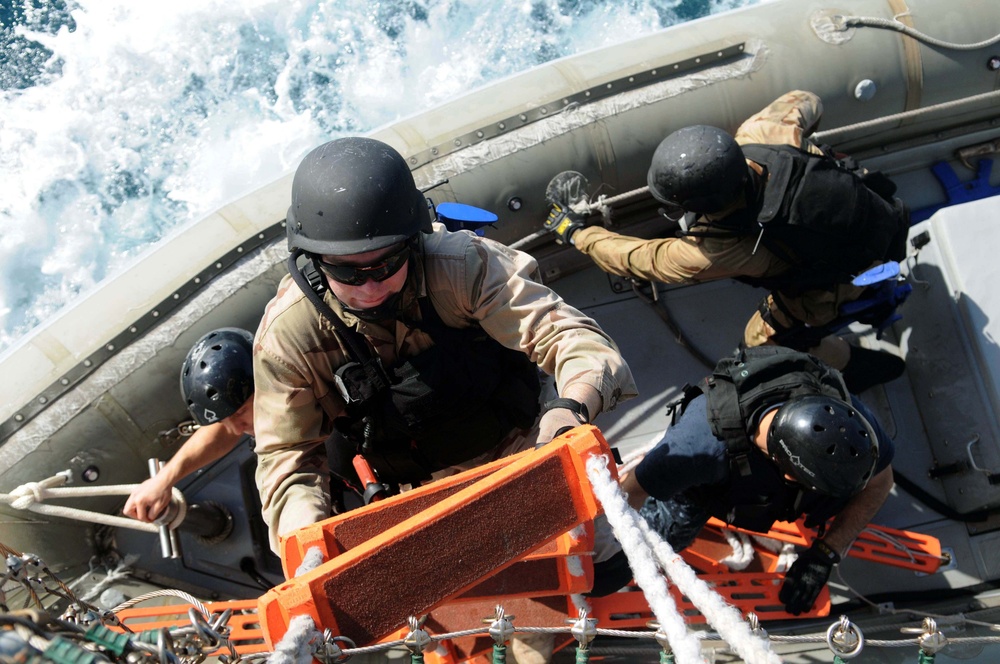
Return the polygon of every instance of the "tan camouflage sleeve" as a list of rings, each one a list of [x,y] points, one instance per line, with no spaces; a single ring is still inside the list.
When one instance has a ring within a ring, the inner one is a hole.
[[[621,401],[635,396],[637,391],[632,374],[615,343],[594,320],[567,304],[560,296],[537,280],[537,263],[531,256],[487,239],[476,239],[469,244],[464,263],[466,287],[456,303],[492,337],[509,348],[522,350],[547,373],[554,375],[558,392],[562,394],[569,385],[580,383],[590,385],[601,394],[603,411],[611,410]]]
[[[739,144],[786,144],[818,151],[804,140],[817,128],[822,115],[822,103],[819,97],[811,92],[796,90],[784,94],[766,107],[745,121],[736,132],[735,138]]]
[[[254,358],[255,398],[254,407],[255,446],[258,462],[255,476],[262,503],[262,514],[268,526],[271,548],[277,552],[279,535],[330,517],[329,480],[322,430],[325,415],[310,383],[310,372],[303,354],[287,345],[282,332],[284,325],[268,325],[270,318],[266,313],[255,341]]]
[[[784,265],[770,252],[759,248],[755,253],[752,248],[757,238],[687,238],[641,239],[618,234],[598,226],[581,229],[573,237],[576,248],[591,258],[602,270],[620,276],[672,284],[694,283],[738,276],[761,276]]]

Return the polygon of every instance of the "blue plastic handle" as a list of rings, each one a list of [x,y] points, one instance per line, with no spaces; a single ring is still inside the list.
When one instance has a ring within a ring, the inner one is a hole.
[[[872,268],[853,279],[852,284],[859,287],[867,286],[898,277],[900,273],[900,266],[898,262],[894,261],[890,261]]]
[[[447,226],[451,222],[462,224],[467,224],[482,225],[494,223],[499,219],[497,215],[484,209],[462,203],[446,202],[437,205],[436,210],[439,219]]]

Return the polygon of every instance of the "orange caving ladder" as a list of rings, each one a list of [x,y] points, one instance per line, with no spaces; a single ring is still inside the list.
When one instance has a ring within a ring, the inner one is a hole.
[[[565,627],[567,618],[578,613],[569,596],[592,588],[593,519],[600,511],[586,475],[585,462],[592,455],[612,456],[606,442],[595,427],[587,425],[572,430],[539,450],[524,452],[377,502],[291,533],[281,541],[281,559],[287,580],[257,600],[205,603],[212,614],[232,608],[230,640],[239,654],[273,650],[295,615],[311,615],[316,625],[361,646],[405,638],[407,617],[425,615],[423,629],[433,636],[480,627],[499,603],[520,627]],[[719,561],[732,551],[722,531],[729,527],[713,518],[682,556],[702,578],[742,613],[754,612],[760,620],[791,619],[776,597],[784,577],[777,570],[777,555],[754,541],[755,559],[745,571],[734,572]],[[848,555],[926,573],[933,573],[942,562],[940,543],[931,536],[869,525]],[[600,628],[645,628],[653,616],[641,591],[632,584],[620,592],[588,600]],[[424,652],[425,661],[439,664],[484,661],[494,644],[486,633],[452,639]],[[187,626],[190,605],[125,609],[117,615],[133,631]],[[765,537],[804,546],[815,536],[800,523],[778,523]],[[671,585],[677,607],[689,624],[704,623],[704,617]],[[829,591],[825,587],[812,610],[798,618],[823,617],[830,613]],[[324,561],[314,569],[296,575],[309,548],[318,548]],[[559,634],[556,645],[565,646],[573,639]]]

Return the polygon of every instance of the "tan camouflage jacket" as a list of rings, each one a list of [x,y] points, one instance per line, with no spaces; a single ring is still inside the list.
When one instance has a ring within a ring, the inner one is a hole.
[[[476,324],[507,348],[522,350],[547,373],[554,376],[558,393],[577,381],[589,384],[601,393],[604,410],[611,410],[619,401],[636,396],[635,380],[615,344],[592,319],[566,304],[557,294],[537,280],[537,264],[531,256],[466,232],[450,233],[437,223],[433,234],[422,235],[422,260],[413,261],[404,292],[403,307],[419,320],[417,294],[428,295],[444,324],[458,328]],[[256,477],[273,549],[277,550],[278,535],[330,517],[328,468],[323,443],[332,430],[332,420],[343,413],[344,403],[330,386],[335,371],[348,360],[331,326],[317,311],[287,274],[280,283],[275,298],[268,304],[254,341],[255,402],[254,419],[258,465]],[[367,338],[386,366],[393,366],[398,358],[411,357],[434,345],[429,335],[397,321],[394,329],[387,329],[347,314],[329,292],[325,298],[340,318]]]
[[[572,236],[576,248],[593,259],[600,268],[609,273],[665,283],[693,283],[740,276],[762,277],[780,274],[788,269],[788,265],[763,247],[754,248],[756,237],[732,238],[702,238],[690,237],[647,240],[621,235],[598,226],[580,230]],[[819,152],[803,140],[815,129],[822,113],[821,100],[811,92],[794,91],[785,94],[743,123],[734,136],[739,144],[788,144]],[[757,165],[748,162],[759,171]]]

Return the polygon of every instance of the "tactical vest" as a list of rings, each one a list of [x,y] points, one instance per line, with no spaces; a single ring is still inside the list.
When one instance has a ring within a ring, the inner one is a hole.
[[[758,449],[752,439],[761,415],[769,408],[799,396],[824,395],[850,402],[850,396],[839,373],[810,355],[779,346],[761,346],[744,349],[735,357],[719,360],[712,374],[695,387],[686,386],[679,412],[698,394],[705,394],[707,418],[714,436],[725,443],[730,466],[729,485],[721,492],[718,487],[695,487],[686,493],[708,508],[712,515],[733,525],[765,533],[775,521],[793,521],[803,514],[808,514],[807,523],[811,526],[823,524],[846,504],[847,500],[832,499],[784,478],[777,465]]]
[[[478,327],[458,329],[445,325],[428,298],[419,298],[422,321],[410,323],[429,335],[434,341],[433,347],[384,369],[389,383],[387,388],[367,395],[363,403],[348,404],[347,414],[334,421],[334,425],[363,454],[379,475],[380,481],[390,483],[413,483],[429,479],[431,472],[468,461],[495,447],[514,430],[531,428],[539,413],[540,384],[537,366],[522,352],[506,348]],[[338,371],[338,381],[350,380],[350,366]],[[368,379],[361,373],[360,381]],[[361,335],[350,329],[349,334]]]
[[[365,338],[343,322],[322,298],[328,287],[325,278],[313,260],[300,267],[295,262],[304,253],[297,249],[288,258],[288,272],[319,313],[331,323],[350,361],[336,370],[331,389],[345,400],[345,414],[333,421],[335,429],[325,443],[332,474],[352,485],[354,474],[344,449],[343,438],[350,442],[375,470],[383,484],[413,484],[429,479],[432,472],[468,461],[499,445],[514,430],[532,427],[540,411],[539,399],[541,388],[537,367],[523,352],[509,349],[487,335],[479,326],[459,329],[444,324],[428,297],[418,298],[421,320],[406,323],[427,333],[435,343],[431,348],[386,368]]]
[[[904,205],[893,197],[895,186],[884,174],[859,168],[850,160],[837,159],[830,153],[819,155],[790,146],[754,144],[741,146],[745,157],[765,167],[767,179],[755,224],[746,224],[745,233],[760,233],[760,244],[793,267],[790,271],[776,277],[739,277],[740,281],[771,289],[804,289],[848,282],[876,262],[904,258],[909,217]]]

